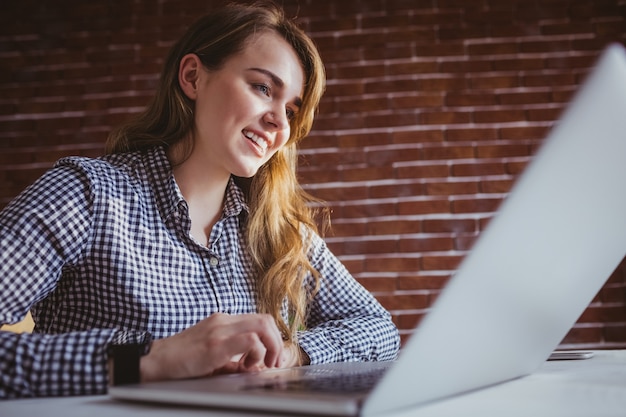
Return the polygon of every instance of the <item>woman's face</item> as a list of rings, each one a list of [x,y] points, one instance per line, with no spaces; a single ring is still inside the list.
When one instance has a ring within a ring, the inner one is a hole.
[[[227,59],[222,68],[216,71],[209,71],[200,64],[195,74],[195,95],[190,96],[195,102],[194,148],[191,158],[198,160],[214,173],[232,174],[243,177],[251,177],[277,151],[286,144],[290,135],[290,120],[300,107],[304,76],[300,62],[293,48],[279,35],[273,32],[265,32],[253,36],[243,51]],[[184,76],[185,57],[181,66],[181,77]]]

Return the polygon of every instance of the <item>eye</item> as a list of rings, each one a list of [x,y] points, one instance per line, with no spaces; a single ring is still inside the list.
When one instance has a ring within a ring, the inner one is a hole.
[[[297,113],[293,110],[288,108],[286,110],[286,115],[288,120],[290,121],[294,119]]]
[[[264,95],[269,97],[271,93],[271,88],[266,84],[254,84],[253,87],[257,90]]]

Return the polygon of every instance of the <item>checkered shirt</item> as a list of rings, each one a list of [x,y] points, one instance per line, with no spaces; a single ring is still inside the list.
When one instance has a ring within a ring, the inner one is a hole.
[[[176,183],[163,148],[158,147],[146,152],[111,155],[96,159],[73,157],[63,159],[0,212],[0,323],[15,323],[31,310],[36,324],[34,332],[22,334],[0,332],[0,398],[94,394],[105,393],[108,384],[106,350],[111,343],[140,341],[149,334],[156,338],[170,337],[216,312],[235,314],[256,312],[256,285],[251,259],[245,245],[244,232],[248,210],[241,191],[231,180],[227,189],[222,217],[213,228],[206,246],[191,238],[189,209]],[[299,334],[299,343],[313,363],[348,361],[390,360],[397,356],[400,337],[388,313],[346,270],[318,235],[314,235],[308,258],[323,277],[320,289],[308,307],[307,329]]]

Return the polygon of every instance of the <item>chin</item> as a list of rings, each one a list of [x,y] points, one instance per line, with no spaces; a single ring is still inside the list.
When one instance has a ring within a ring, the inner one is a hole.
[[[231,173],[235,176],[243,178],[251,178],[256,175],[259,169],[260,168],[255,168],[257,169],[243,169],[234,171]]]

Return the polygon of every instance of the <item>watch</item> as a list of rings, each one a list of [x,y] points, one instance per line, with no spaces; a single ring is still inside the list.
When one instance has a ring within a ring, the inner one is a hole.
[[[120,385],[140,383],[140,359],[149,352],[152,341],[152,336],[148,333],[144,333],[142,340],[124,343],[115,342],[109,345],[107,349],[108,359],[109,385]]]

